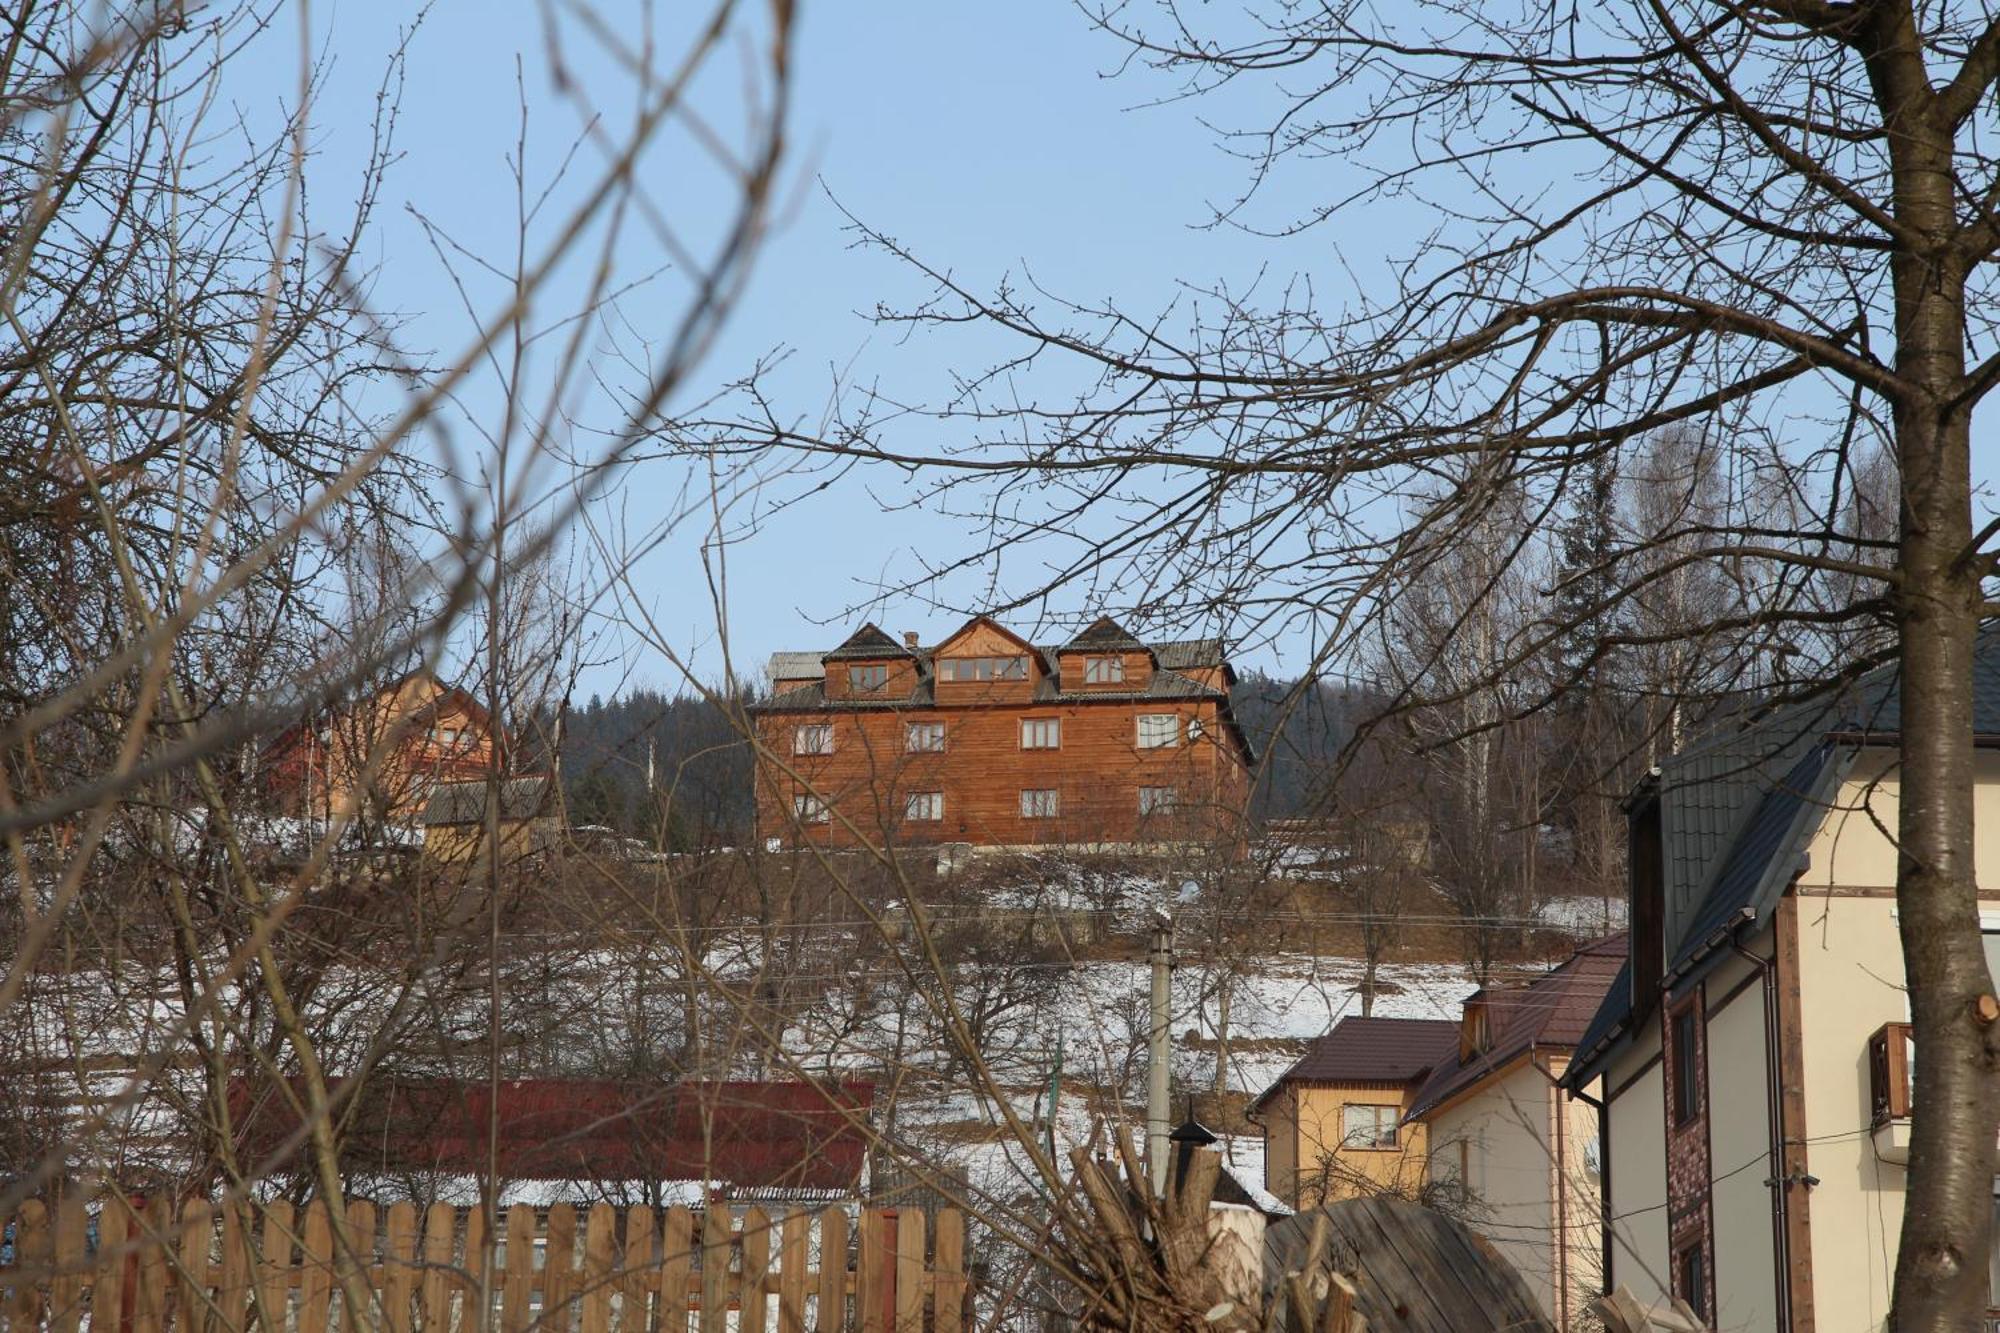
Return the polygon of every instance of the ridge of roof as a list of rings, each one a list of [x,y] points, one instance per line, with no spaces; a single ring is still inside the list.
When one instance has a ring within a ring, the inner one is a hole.
[[[1325,1034],[1310,1041],[1305,1052],[1250,1104],[1254,1112],[1286,1086],[1295,1083],[1410,1083],[1422,1078],[1456,1046],[1459,1024],[1453,1020],[1364,1016],[1344,1017]]]
[[[914,656],[910,649],[871,622],[866,622],[838,646],[822,656],[822,661],[859,658],[904,657]]]
[[[1115,648],[1131,650],[1143,650],[1147,647],[1110,616],[1100,616],[1097,620],[1076,635],[1063,647],[1067,650],[1098,648]]]

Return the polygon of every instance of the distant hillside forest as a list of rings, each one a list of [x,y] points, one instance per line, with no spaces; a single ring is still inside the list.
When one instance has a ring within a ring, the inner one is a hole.
[[[596,696],[570,712],[564,730],[564,788],[572,824],[604,825],[670,851],[732,844],[749,835],[753,816],[753,763],[740,729],[740,708],[754,697],[747,692],[733,705],[693,695],[669,696],[644,688],[608,701]],[[1312,810],[1320,780],[1364,707],[1360,696],[1348,688],[1325,684],[1301,689],[1297,684],[1253,673],[1240,679],[1231,698],[1235,714],[1261,761],[1252,812],[1259,818],[1287,817]],[[647,795],[649,755],[654,796]]]

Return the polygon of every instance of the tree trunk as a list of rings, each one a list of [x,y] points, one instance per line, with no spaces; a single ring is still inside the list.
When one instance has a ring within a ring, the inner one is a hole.
[[[1974,863],[1972,665],[1982,591],[1972,565],[1969,404],[1965,391],[1965,265],[1952,245],[1957,227],[1951,190],[1952,126],[1941,124],[1909,10],[1899,6],[1882,10],[1870,35],[1868,66],[1888,131],[1896,218],[1909,232],[1891,257],[1896,313],[1896,370],[1905,388],[1894,408],[1895,445],[1902,476],[1897,607],[1901,652],[1901,751],[1897,901],[1917,1053],[1908,1187],[1895,1278],[1892,1325],[1900,1333],[1974,1329],[1987,1305],[1999,1079],[1975,1002],[1992,990],[1980,937]]]

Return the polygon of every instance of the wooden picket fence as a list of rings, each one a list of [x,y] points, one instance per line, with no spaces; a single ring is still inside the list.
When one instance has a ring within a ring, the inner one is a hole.
[[[0,1258],[0,1329],[17,1333],[244,1333],[255,1323],[262,1333],[709,1333],[959,1333],[968,1321],[964,1221],[957,1211],[938,1212],[933,1236],[919,1211],[863,1211],[851,1229],[847,1211],[746,1212],[593,1208],[510,1208],[490,1238],[484,1213],[434,1204],[421,1218],[412,1204],[350,1203],[345,1214],[352,1251],[342,1253],[325,1206],[255,1205],[113,1200],[99,1209],[94,1243],[85,1206],[27,1203],[14,1218],[9,1249]]]

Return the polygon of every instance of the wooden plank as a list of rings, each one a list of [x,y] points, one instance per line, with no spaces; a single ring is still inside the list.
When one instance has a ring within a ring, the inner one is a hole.
[[[653,1326],[648,1311],[655,1298],[655,1287],[659,1278],[655,1248],[655,1217],[651,1208],[631,1208],[626,1211],[624,1259],[621,1274],[621,1333],[647,1333]],[[663,1312],[658,1320],[661,1330],[670,1327]]]
[[[769,1307],[766,1280],[771,1270],[771,1245],[773,1222],[764,1209],[753,1207],[746,1211],[742,1225],[739,1333],[765,1333]]]
[[[330,1209],[324,1199],[315,1199],[308,1205],[304,1227],[299,1306],[297,1317],[297,1333],[327,1333],[330,1325],[333,1282],[334,1239]]]
[[[92,1329],[124,1330],[129,1315],[132,1295],[131,1280],[137,1269],[129,1240],[134,1226],[129,1201],[121,1195],[112,1194],[103,1199],[99,1220],[99,1249],[91,1280],[90,1308]]]
[[[610,1333],[617,1220],[616,1212],[608,1205],[599,1202],[590,1209],[586,1222],[580,1314],[580,1333]],[[643,1325],[634,1325],[627,1333],[644,1333]]]
[[[526,1204],[515,1204],[507,1210],[505,1238],[504,1273],[502,1280],[502,1333],[524,1333],[532,1321],[531,1304],[536,1277],[534,1243],[536,1228],[534,1210]]]
[[[887,1333],[886,1302],[891,1296],[889,1286],[893,1272],[886,1233],[890,1223],[890,1216],[882,1210],[863,1210],[860,1215],[855,1285],[855,1324],[862,1333]]]
[[[349,1200],[346,1210],[347,1225],[343,1236],[335,1237],[338,1249],[335,1257],[336,1291],[341,1307],[339,1326],[343,1333],[377,1333],[383,1326],[382,1304],[376,1277],[377,1218],[374,1204],[367,1200]],[[347,1310],[346,1289],[342,1275],[358,1279],[356,1285],[366,1294],[367,1308],[359,1311]]]
[[[574,1207],[566,1203],[556,1203],[549,1208],[546,1222],[544,1258],[541,1274],[542,1310],[537,1326],[549,1333],[569,1333],[574,1319],[576,1218]]]
[[[435,1203],[426,1212],[423,1242],[423,1271],[421,1281],[421,1333],[449,1333],[451,1328],[454,1287],[452,1272],[456,1259],[456,1210],[449,1204]]]
[[[156,1195],[146,1201],[139,1214],[137,1238],[140,1242],[137,1287],[133,1303],[132,1333],[163,1333],[169,1313],[170,1252],[176,1239],[171,1201],[162,1195]]]
[[[839,1333],[848,1327],[848,1296],[849,1266],[847,1216],[841,1208],[828,1208],[820,1214],[820,1248],[817,1274],[816,1333]]]
[[[666,1211],[657,1270],[659,1311],[658,1326],[660,1333],[688,1333],[689,1284],[694,1255],[694,1223],[692,1214],[686,1207],[675,1206]]]
[[[463,1296],[459,1306],[460,1333],[488,1333],[496,1303],[497,1278],[492,1270],[494,1257],[493,1218],[485,1208],[476,1205],[467,1210],[463,1256]]]
[[[88,1222],[87,1203],[79,1191],[71,1190],[59,1199],[55,1214],[54,1241],[55,1269],[50,1278],[49,1317],[50,1333],[77,1333],[88,1279]]]
[[[262,1243],[257,1255],[253,1280],[259,1324],[264,1333],[285,1333],[289,1326],[290,1287],[295,1227],[294,1207],[287,1201],[276,1200],[264,1204],[262,1219]]]
[[[251,1249],[255,1221],[247,1215],[248,1206],[243,1200],[229,1199],[222,1207],[219,1274],[217,1278],[215,1319],[218,1333],[246,1333],[253,1257]]]
[[[896,1333],[923,1333],[927,1288],[926,1249],[926,1232],[924,1214],[916,1209],[906,1208],[899,1211],[896,1218],[895,1284],[893,1306]]]
[[[704,1211],[701,1221],[701,1290],[699,1327],[702,1333],[727,1333],[728,1313],[733,1287],[731,1271],[733,1229],[730,1217],[722,1205],[711,1203]]]
[[[55,1260],[54,1245],[45,1205],[41,1200],[31,1199],[23,1202],[15,1216],[14,1261],[9,1279],[12,1284],[11,1298],[0,1309],[10,1314],[15,1329],[30,1330],[37,1328],[41,1321],[44,1297]],[[0,1227],[4,1227],[6,1219],[0,1214]]]
[[[409,1201],[392,1204],[387,1213],[383,1260],[382,1313],[386,1333],[411,1333],[413,1298],[417,1281],[417,1220],[414,1207]]]
[[[964,1215],[955,1208],[939,1211],[935,1240],[933,1333],[960,1333],[964,1326],[964,1309],[967,1286],[964,1263]]]
[[[806,1213],[794,1211],[783,1219],[779,1252],[778,1333],[806,1333],[806,1322],[809,1223]]]
[[[212,1309],[209,1289],[214,1279],[211,1269],[211,1251],[214,1229],[214,1210],[206,1200],[193,1200],[186,1205],[179,1221],[175,1303],[177,1333],[201,1333]]]

